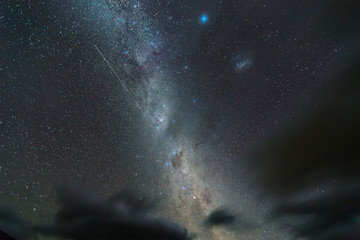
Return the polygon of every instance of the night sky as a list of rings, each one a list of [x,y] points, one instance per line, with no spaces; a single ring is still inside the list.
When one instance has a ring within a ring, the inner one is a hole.
[[[317,113],[323,102],[321,92],[343,99],[334,93],[345,80],[339,80],[335,86],[329,84],[344,75],[360,51],[360,5],[358,1],[325,1],[197,0],[191,1],[157,0],[29,1],[0,1],[0,203],[15,207],[22,218],[35,223],[51,222],[58,208],[57,189],[61,184],[90,186],[104,199],[124,189],[132,189],[140,195],[158,203],[146,214],[173,220],[197,235],[197,239],[223,240],[242,239],[292,239],[298,222],[307,222],[302,217],[282,216],[273,221],[268,219],[280,201],[296,196],[292,202],[328,194],[331,183],[343,178],[353,162],[336,175],[337,167],[325,168],[313,166],[314,171],[303,182],[302,175],[293,174],[294,179],[272,177],[277,171],[264,173],[260,168],[291,170],[291,157],[284,163],[277,159],[288,156],[272,149],[277,142],[275,132],[292,121],[299,122],[305,112]],[[204,220],[219,207],[247,223],[229,227],[205,227]],[[359,109],[359,91],[354,93],[355,109]],[[282,190],[282,184],[290,179],[293,184]],[[270,146],[260,144],[273,136]],[[268,157],[265,165],[256,161]],[[334,160],[330,163],[336,167],[342,163]],[[319,119],[329,119],[319,113]],[[341,92],[347,96],[348,87]],[[349,181],[359,174],[355,171]]]

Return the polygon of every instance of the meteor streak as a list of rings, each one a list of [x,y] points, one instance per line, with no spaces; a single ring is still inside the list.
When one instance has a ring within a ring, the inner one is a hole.
[[[103,59],[107,64],[112,71],[115,75],[117,78],[121,83],[123,87],[127,92],[130,96],[140,111],[142,112],[142,109],[138,103],[135,99],[132,93],[127,87],[126,85],[121,79],[114,69],[102,53],[96,45],[94,45],[94,46],[100,55],[101,55]]]

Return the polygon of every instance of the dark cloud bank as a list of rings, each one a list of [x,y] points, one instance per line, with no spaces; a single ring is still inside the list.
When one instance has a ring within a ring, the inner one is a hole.
[[[0,208],[0,240],[26,239],[28,236],[30,232],[30,225],[21,219],[17,214],[15,210],[8,206],[3,206],[1,207]]]
[[[310,106],[304,106],[301,114],[268,136],[262,143],[255,147],[248,153],[247,157],[253,165],[258,177],[258,182],[267,197],[274,197],[277,204],[275,208],[273,217],[277,219],[285,216],[306,217],[307,221],[293,226],[294,238],[314,240],[355,240],[360,239],[360,56],[359,52],[354,52],[346,61],[347,68],[334,79],[329,79],[326,85],[313,95]],[[340,35],[345,33],[359,35],[354,30],[359,24],[359,1],[337,1],[329,1],[328,8],[323,9],[323,18],[317,20],[315,26],[319,29],[328,28]],[[318,187],[322,189],[318,194],[307,194]]]
[[[33,225],[26,222],[17,216],[15,211],[9,208],[0,208],[0,240],[8,240],[37,239],[39,235],[65,239],[84,240],[114,239],[133,240],[190,240],[196,238],[196,233],[189,234],[187,229],[174,222],[167,219],[153,217],[148,212],[154,205],[130,191],[124,190],[113,196],[108,199],[102,199],[92,191],[84,186],[68,187],[59,188],[59,201],[61,208],[56,214],[54,223],[47,225]],[[253,228],[252,224],[239,215],[236,215],[226,208],[220,208],[215,210],[205,219],[204,224],[207,228],[216,227],[226,227],[232,230],[247,230]]]
[[[103,200],[90,191],[78,187],[74,188],[62,188],[59,192],[61,209],[57,212],[55,223],[48,225],[39,225],[32,227],[31,232],[24,222],[17,218],[15,213],[4,209],[0,212],[2,225],[0,226],[5,232],[1,234],[9,233],[8,239],[14,239],[10,235],[17,239],[24,239],[40,234],[46,236],[59,237],[67,239],[88,240],[111,239],[138,240],[149,239],[166,240],[164,239],[183,240],[188,240],[194,238],[194,234],[189,234],[187,229],[172,221],[165,219],[153,217],[146,213],[150,205],[143,199],[128,191],[124,191],[106,200]]]
[[[60,199],[62,204],[62,208],[57,214],[55,223],[48,226],[36,226],[34,231],[46,235],[59,236],[64,238],[79,239],[135,239],[166,239],[183,240],[193,238],[188,234],[187,230],[174,222],[164,219],[150,217],[145,214],[146,205],[144,201],[128,192],[122,192],[114,196],[107,200],[101,200],[94,195],[88,192],[79,192],[73,189],[63,189],[60,193]]]
[[[264,188],[266,192],[278,199],[278,206],[275,211],[274,217],[293,216],[304,216],[310,219],[303,224],[294,226],[295,236],[306,239],[325,240],[360,239],[360,57],[353,62],[352,66],[348,68],[318,94],[316,100],[318,106],[314,111],[304,113],[298,118],[269,136],[264,142],[252,150],[248,157],[256,166],[260,183]],[[300,196],[304,192],[309,191],[315,186],[323,186],[323,192],[312,197],[308,197],[296,198],[291,196]]]

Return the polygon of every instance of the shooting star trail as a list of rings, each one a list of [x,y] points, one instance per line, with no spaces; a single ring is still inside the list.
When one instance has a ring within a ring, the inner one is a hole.
[[[140,106],[134,97],[132,93],[127,87],[123,81],[121,79],[114,69],[102,53],[96,45],[94,45],[94,46],[98,52],[102,57],[103,59],[107,64],[109,68],[110,68],[117,78],[121,83],[124,89],[125,89],[132,99],[141,112],[143,112],[142,108]]]

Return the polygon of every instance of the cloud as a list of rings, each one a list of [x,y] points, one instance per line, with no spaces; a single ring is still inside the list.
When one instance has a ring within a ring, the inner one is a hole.
[[[0,206],[0,239],[10,239],[8,240],[15,239],[20,240],[27,239],[29,235],[30,231],[30,229],[29,224],[28,224],[20,218],[16,212],[16,211],[9,207],[2,206],[1,208]]]
[[[35,227],[35,231],[44,235],[55,236],[80,240],[103,239],[127,239],[132,240],[149,239],[166,240],[164,239],[183,240],[194,238],[189,234],[185,228],[170,220],[152,217],[145,214],[146,204],[144,200],[128,192],[122,192],[112,197],[107,200],[103,200],[91,192],[75,188],[73,189],[66,188],[60,191],[60,200],[62,207],[57,214],[55,223],[47,226],[39,226]]]
[[[327,240],[360,239],[360,116],[360,57],[354,64],[333,81],[328,82],[328,86],[322,88],[314,100],[318,106],[314,110],[305,112],[299,117],[269,136],[265,141],[250,152],[248,157],[258,171],[259,181],[265,192],[275,194],[278,204],[275,208],[275,217],[292,216],[298,217],[303,216],[307,217],[307,221],[295,225],[293,230],[296,237],[312,240]],[[312,197],[308,194],[303,194],[320,185],[324,185],[325,192]]]
[[[205,224],[209,226],[224,225],[229,225],[235,223],[236,219],[236,216],[230,213],[228,210],[224,209],[216,209],[209,215],[205,221]]]
[[[14,240],[16,239],[12,237],[4,232],[0,230],[0,239],[5,240]]]
[[[309,239],[343,239],[341,238],[352,239],[347,237],[360,236],[360,190],[360,181],[355,183],[340,184],[329,189],[328,192],[319,196],[296,203],[284,203],[280,204],[276,211],[277,216],[291,215],[298,216],[308,216],[311,218],[304,224],[298,226],[295,230],[297,236],[302,237],[306,237]]]
[[[359,145],[360,127],[360,58],[353,65],[326,87],[322,88],[315,101],[318,107],[305,113],[271,135],[261,144],[255,148],[248,156],[260,172],[261,181],[269,191],[279,193],[292,192],[332,178],[352,179],[360,176],[360,149]]]
[[[236,214],[232,213],[229,209],[223,208],[219,208],[210,213],[209,215],[205,220],[204,222],[205,226],[209,228],[214,227],[225,227],[231,230],[235,230],[246,231],[251,230],[257,227],[258,224],[252,222],[245,217],[240,214]]]

